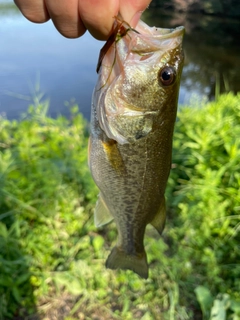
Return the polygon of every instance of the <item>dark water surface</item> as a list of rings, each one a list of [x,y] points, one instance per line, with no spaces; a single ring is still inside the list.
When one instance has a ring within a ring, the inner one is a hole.
[[[69,115],[69,109],[66,105],[65,101],[76,100],[84,116],[89,119],[92,91],[96,82],[97,76],[95,72],[99,51],[104,43],[95,40],[87,33],[79,39],[70,40],[63,37],[57,32],[51,22],[40,25],[34,24],[23,18],[11,1],[0,0],[0,113],[5,113],[9,119],[14,118],[19,118],[21,114],[25,112],[39,86],[45,97],[50,99],[50,114],[54,116],[60,114]],[[240,23],[236,20],[223,19],[206,16],[179,14],[173,15],[151,6],[144,15],[143,20],[149,24],[161,27],[173,27],[179,25],[185,25],[186,33],[184,43],[186,59],[183,74],[179,100],[180,104],[188,102],[197,97],[209,99],[213,98],[216,91],[240,91]]]

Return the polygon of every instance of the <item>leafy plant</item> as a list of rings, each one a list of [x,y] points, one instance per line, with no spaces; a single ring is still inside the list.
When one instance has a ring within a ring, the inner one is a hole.
[[[162,239],[151,227],[147,228],[145,244],[150,266],[150,276],[148,280],[141,279],[130,271],[114,271],[105,269],[104,262],[117,236],[117,232],[114,223],[98,230],[94,227],[92,214],[98,192],[91,178],[87,165],[88,125],[78,111],[77,106],[73,106],[71,120],[60,116],[54,120],[47,116],[47,103],[36,102],[21,121],[0,119],[0,319],[105,319],[142,319],[187,320],[191,319],[236,320],[240,318],[240,252],[239,247],[240,233],[240,95],[227,94],[218,97],[216,101],[192,108],[185,106],[180,109],[175,130],[173,153],[173,166],[167,190],[168,219]]]
[[[20,312],[22,307],[27,306],[27,302],[34,307],[35,299],[30,293],[34,290],[36,296],[48,291],[46,284],[47,273],[68,269],[75,256],[81,257],[82,253],[81,244],[77,240],[93,227],[89,226],[91,203],[97,191],[91,179],[87,166],[87,133],[86,124],[75,105],[72,109],[72,119],[68,120],[61,116],[56,119],[51,119],[46,116],[48,104],[44,103],[37,106],[30,106],[27,117],[21,121],[9,121],[3,118],[0,121],[0,238],[0,295],[2,318],[9,317]],[[31,301],[24,301],[29,298]]]
[[[202,285],[214,295],[227,293],[234,300],[239,300],[240,284],[240,253],[239,249],[240,237],[240,209],[239,205],[240,199],[240,95],[226,94],[219,97],[216,102],[211,102],[204,106],[193,109],[186,107],[181,109],[176,127],[173,156],[173,167],[168,194],[169,202],[175,215],[172,221],[173,227],[169,227],[169,234],[174,247],[173,251],[174,257],[178,257],[182,261],[188,261],[190,271],[186,273],[185,280],[191,280],[193,286]],[[204,293],[201,288],[202,299],[197,288],[198,300],[202,306],[203,314],[209,315],[210,310],[202,300]]]

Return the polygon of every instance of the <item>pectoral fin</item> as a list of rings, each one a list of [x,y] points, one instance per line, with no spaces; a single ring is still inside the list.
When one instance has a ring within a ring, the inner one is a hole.
[[[154,218],[151,222],[151,224],[158,232],[161,235],[165,225],[166,217],[166,210],[165,199],[163,196],[161,203],[161,204],[157,213]]]
[[[100,192],[96,205],[94,213],[94,222],[96,227],[100,227],[112,221],[113,220],[113,216],[112,216],[103,199]]]
[[[116,141],[111,139],[107,139],[107,140],[102,142],[102,145],[108,161],[118,174],[122,174],[125,173],[125,166],[121,155],[119,151],[118,146]]]

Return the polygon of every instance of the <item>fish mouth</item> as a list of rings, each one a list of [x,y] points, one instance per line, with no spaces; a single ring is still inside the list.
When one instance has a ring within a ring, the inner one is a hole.
[[[151,54],[158,51],[161,52],[165,52],[169,50],[179,47],[180,52],[182,49],[182,42],[184,34],[185,28],[181,26],[174,28],[162,28],[150,27],[140,20],[136,28],[138,33],[132,34],[130,50],[133,53],[139,54],[139,56],[143,56]],[[143,60],[145,58],[140,58]]]
[[[179,27],[169,29],[163,28],[153,28],[157,30],[153,31],[152,35],[161,36],[163,38],[174,37],[183,36],[185,31],[185,28],[183,26],[179,26]]]
[[[143,35],[147,36],[148,35],[155,38],[162,39],[166,39],[178,37],[183,37],[185,30],[186,29],[182,26],[179,26],[175,28],[162,28],[150,27],[140,20],[136,28],[136,31]]]

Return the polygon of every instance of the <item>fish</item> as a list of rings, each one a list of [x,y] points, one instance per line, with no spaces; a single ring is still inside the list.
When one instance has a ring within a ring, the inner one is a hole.
[[[131,28],[126,22],[116,19],[113,32],[101,51],[97,68],[99,76],[92,97],[89,148],[89,167],[93,178],[99,190],[99,194],[94,213],[94,219],[96,227],[101,227],[113,220],[116,224],[118,235],[116,243],[106,261],[106,267],[112,269],[131,270],[143,278],[147,279],[149,271],[146,252],[144,246],[144,236],[147,224],[151,224],[161,235],[165,225],[166,215],[166,208],[164,195],[171,166],[173,130],[176,119],[180,81],[184,60],[182,43],[184,32],[184,26],[170,29],[151,27],[140,20],[135,29]]]

